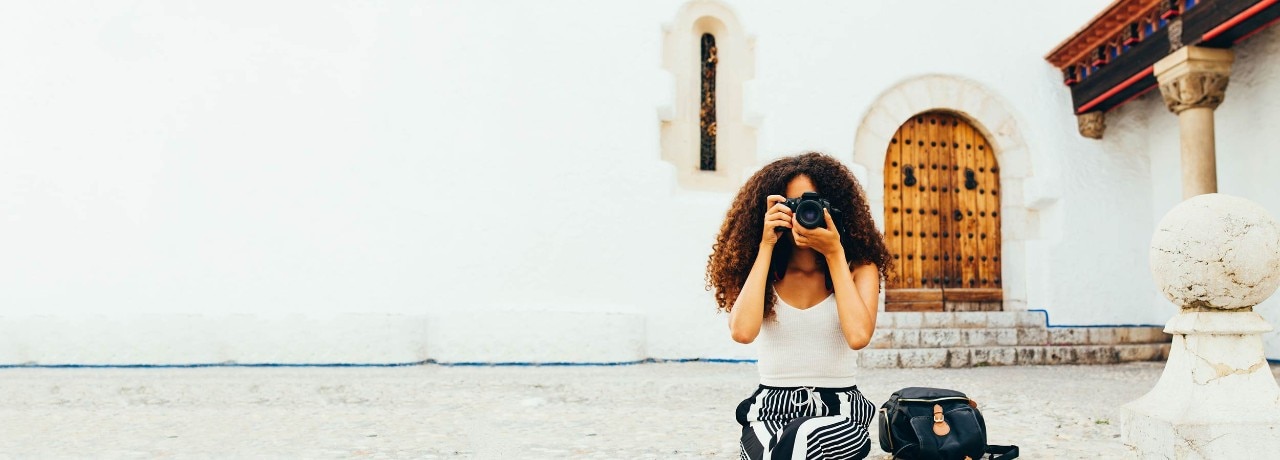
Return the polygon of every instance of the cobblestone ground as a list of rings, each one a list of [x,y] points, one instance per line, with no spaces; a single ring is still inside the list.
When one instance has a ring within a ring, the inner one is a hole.
[[[477,367],[102,369],[0,369],[0,458],[609,458],[735,458],[739,433],[732,411],[754,389],[756,374],[752,364],[669,363],[611,367]],[[1144,394],[1158,380],[1162,363],[1140,363],[1108,366],[990,367],[966,369],[863,369],[860,388],[877,406],[901,386],[932,386],[960,389],[979,401],[989,425],[990,443],[1020,445],[1024,458],[1114,458],[1127,456],[1119,437],[1117,407]],[[874,447],[872,459],[885,457]]]

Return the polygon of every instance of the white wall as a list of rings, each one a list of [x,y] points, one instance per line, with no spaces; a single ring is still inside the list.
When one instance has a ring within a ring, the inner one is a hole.
[[[450,340],[432,342],[425,353],[497,360],[568,360],[581,356],[582,343],[568,338],[591,328],[618,328],[618,351],[590,356],[594,360],[752,356],[751,348],[732,343],[702,284],[706,257],[730,195],[677,190],[672,166],[659,160],[657,109],[674,97],[660,60],[662,25],[675,17],[680,1],[583,2],[111,2],[79,8],[34,2],[0,4],[0,53],[8,64],[0,77],[0,273],[0,315],[15,323],[35,313],[80,319],[87,313],[282,314],[381,313],[429,316]],[[902,80],[924,74],[953,75],[979,82],[1009,101],[1029,148],[1034,175],[1062,198],[1039,213],[1039,239],[1028,244],[1028,307],[1049,309],[1053,322],[1081,324],[1162,323],[1170,311],[1155,305],[1145,260],[1151,222],[1117,216],[1148,216],[1159,193],[1140,110],[1121,108],[1102,142],[1079,137],[1060,75],[1041,56],[1109,3],[1105,0],[1070,2],[989,1],[981,7],[940,0],[893,2],[731,2],[747,32],[757,37],[757,69],[746,106],[759,120],[759,162],[809,149],[850,158],[854,132],[878,94]]]

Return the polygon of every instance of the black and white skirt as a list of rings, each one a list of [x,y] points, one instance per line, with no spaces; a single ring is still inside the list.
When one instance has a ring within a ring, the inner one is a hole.
[[[761,385],[753,394],[738,405],[736,416],[742,430],[740,457],[745,460],[780,459],[861,459],[867,457],[871,446],[868,428],[875,414],[875,406],[862,395],[856,386],[844,388],[776,387]]]

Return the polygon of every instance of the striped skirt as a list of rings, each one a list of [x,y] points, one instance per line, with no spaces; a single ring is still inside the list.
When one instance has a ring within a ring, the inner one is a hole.
[[[847,388],[775,387],[761,385],[753,394],[738,405],[736,413],[737,420],[742,427],[740,458],[744,460],[783,459],[861,459],[867,457],[871,446],[868,428],[875,414],[875,406],[860,393],[856,386]]]

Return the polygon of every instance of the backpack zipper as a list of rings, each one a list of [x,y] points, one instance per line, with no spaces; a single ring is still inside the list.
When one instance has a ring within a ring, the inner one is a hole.
[[[934,403],[942,401],[951,400],[969,401],[969,398],[965,397],[941,397],[943,398],[929,399],[909,399],[901,398],[897,400],[900,402],[919,402]]]
[[[880,408],[881,416],[881,420],[886,420],[885,426],[885,430],[889,431],[887,438],[888,438],[890,451],[891,453],[894,449],[892,440],[893,436],[891,431],[892,421],[888,416],[886,408]]]

